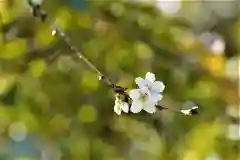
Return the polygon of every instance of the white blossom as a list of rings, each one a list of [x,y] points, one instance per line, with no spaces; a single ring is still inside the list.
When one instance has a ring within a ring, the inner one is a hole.
[[[193,106],[195,107],[190,108],[192,109],[180,110],[181,114],[182,113],[185,115],[189,116],[193,114],[193,111],[198,109],[198,106]]]
[[[114,112],[119,115],[121,115],[122,111],[126,113],[128,113],[129,109],[129,104],[126,102],[125,102],[122,100],[117,96],[116,96],[114,108]]]
[[[162,93],[165,88],[165,84],[164,86],[163,82],[159,81],[155,81],[155,74],[151,73],[152,72],[147,72],[146,77],[145,75],[145,79],[141,78],[142,77],[137,77],[135,80],[136,84],[138,85],[140,89],[146,87],[148,88],[152,96],[158,97],[157,99],[161,100],[162,98],[161,91]]]
[[[146,112],[151,113],[151,114],[156,112],[156,108],[155,106],[157,103],[162,97],[153,95],[152,97],[151,93],[147,87],[145,87],[138,89],[134,89],[129,92],[129,95],[132,100],[131,109],[130,107],[131,112],[135,113],[139,113],[141,110],[145,110]]]
[[[52,31],[52,36],[56,36],[57,32],[56,28],[55,30],[54,28]]]

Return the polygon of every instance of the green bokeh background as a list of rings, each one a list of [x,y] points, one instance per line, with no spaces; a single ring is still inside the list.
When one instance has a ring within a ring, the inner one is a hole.
[[[208,1],[201,2],[182,1],[180,10],[174,15],[168,15],[150,3],[139,3],[120,0],[70,1],[62,1],[56,0],[44,1],[43,8],[49,15],[49,20],[45,23],[31,17],[26,1],[14,0],[0,0],[0,7],[1,14],[0,51],[0,160],[137,160],[238,160],[239,139],[229,138],[229,126],[239,121],[238,116],[229,115],[229,108],[234,109],[238,112],[239,95],[238,76],[226,74],[230,71],[238,75],[239,47],[240,41],[238,31],[240,25],[239,16],[239,5],[237,1],[212,2]],[[161,104],[176,109],[185,109],[190,108],[195,104],[199,105],[201,113],[197,116],[189,117],[167,111],[158,112],[153,115],[142,112],[136,115],[117,115],[113,112],[114,98],[113,94],[105,84],[98,80],[97,74],[91,71],[69,48],[62,38],[51,36],[51,27],[54,24],[58,25],[85,56],[115,83],[130,89],[136,87],[135,77],[143,76],[149,71],[155,73],[157,80],[163,81],[166,86]],[[222,53],[216,54],[203,43],[199,37],[204,32],[216,33],[222,37],[225,43],[225,49]],[[236,64],[226,71],[227,65],[236,60]],[[22,142],[15,140],[20,135],[26,135]],[[239,130],[234,130],[235,134],[239,136]]]

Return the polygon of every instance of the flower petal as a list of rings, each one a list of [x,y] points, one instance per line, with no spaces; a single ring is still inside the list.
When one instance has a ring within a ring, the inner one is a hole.
[[[145,75],[145,79],[153,83],[154,83],[155,79],[155,74],[151,73],[152,72],[147,72],[146,77]]]
[[[163,97],[161,94],[157,93],[152,93],[150,99],[151,101],[156,102],[160,101]]]
[[[121,113],[122,109],[120,108],[119,104],[115,104],[114,107],[114,111],[117,115],[121,115]]]
[[[139,113],[142,109],[143,105],[142,105],[141,101],[135,100],[137,101],[133,101],[130,109],[131,111],[131,112],[135,113]]]
[[[141,89],[141,93],[147,95],[149,101],[151,98],[152,93],[150,91],[148,87],[145,87]]]
[[[156,111],[155,103],[150,101],[146,103],[145,103],[143,107],[143,109],[147,112],[151,114],[155,113]]]
[[[129,96],[130,96],[132,100],[135,100],[139,99],[140,95],[140,89],[133,89],[129,91]]]
[[[139,88],[142,88],[146,86],[147,85],[145,80],[143,78],[139,77],[138,76],[135,80],[135,81]]]
[[[145,94],[150,95],[151,94],[148,87],[144,87],[140,89],[139,88],[139,92],[142,94]]]
[[[126,113],[130,112],[129,111],[129,107],[128,103],[124,102],[122,105],[122,110]]]
[[[152,90],[156,92],[163,92],[164,88],[165,90],[165,84],[164,86],[163,82],[159,81],[158,81],[154,82],[154,83],[152,87]]]

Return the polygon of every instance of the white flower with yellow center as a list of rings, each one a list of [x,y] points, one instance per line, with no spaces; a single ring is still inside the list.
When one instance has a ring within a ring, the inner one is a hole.
[[[156,112],[156,108],[155,106],[157,102],[159,99],[159,97],[153,96],[151,94],[148,88],[146,87],[143,88],[130,90],[129,95],[132,100],[131,109],[130,107],[131,112],[135,113],[139,113],[141,110],[145,110],[146,112],[151,113],[151,114]]]
[[[145,77],[145,79],[141,78],[142,77],[137,77],[135,80],[136,84],[138,85],[140,89],[146,87],[147,87],[150,93],[152,98],[158,101],[162,99],[162,94],[161,94],[165,88],[165,84],[164,86],[163,82],[159,81],[155,81],[155,74],[154,74],[150,72],[148,72]]]

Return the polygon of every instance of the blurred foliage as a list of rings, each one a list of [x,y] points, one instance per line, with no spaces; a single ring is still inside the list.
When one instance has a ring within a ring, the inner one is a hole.
[[[238,158],[239,140],[229,138],[229,126],[239,120],[233,120],[226,110],[231,107],[238,111],[239,96],[238,77],[239,70],[238,66],[240,41],[237,30],[240,26],[238,1],[218,1],[170,2],[174,6],[181,3],[181,7],[176,14],[167,14],[162,8],[171,6],[167,2],[147,3],[140,0],[127,1],[123,0],[97,0],[93,1],[81,0],[58,0],[44,1],[43,8],[49,15],[49,20],[44,24],[31,16],[27,1],[11,0],[0,0],[1,21],[0,44],[0,160],[61,160],[79,159],[110,160],[155,160],[159,159],[174,160],[178,159],[189,160],[216,160],[220,159],[229,160],[234,160]],[[53,24],[58,25],[84,54],[114,82],[128,88],[135,88],[134,77],[142,76],[149,71],[155,73],[158,80],[162,80],[166,86],[162,104],[173,108],[188,108],[191,103],[199,104],[202,113],[195,117],[187,117],[166,111],[151,115],[143,113],[131,116],[126,115],[118,116],[114,114],[113,109],[114,97],[105,84],[101,83],[93,72],[80,60],[76,56],[62,39],[51,35],[51,28]],[[206,37],[204,33],[208,33],[222,37],[225,49],[221,50],[211,49],[217,36]],[[239,137],[238,128],[234,135]]]

